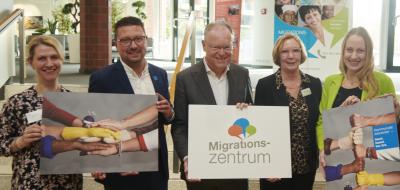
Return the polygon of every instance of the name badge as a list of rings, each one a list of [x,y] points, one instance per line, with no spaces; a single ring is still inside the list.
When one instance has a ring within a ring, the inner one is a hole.
[[[30,124],[34,122],[40,121],[42,118],[42,109],[38,109],[40,110],[33,111],[26,114],[26,119],[27,117],[28,124]]]
[[[306,89],[302,89],[301,92],[302,96],[304,97],[312,94],[312,93],[310,89],[311,88],[304,88]]]

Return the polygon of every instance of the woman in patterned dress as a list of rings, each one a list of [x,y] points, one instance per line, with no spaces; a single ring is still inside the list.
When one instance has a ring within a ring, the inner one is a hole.
[[[43,98],[43,94],[50,91],[65,92],[69,91],[58,83],[58,78],[64,58],[60,43],[55,38],[48,36],[38,36],[30,41],[27,47],[27,62],[36,71],[37,84],[18,94],[11,96],[4,105],[0,117],[0,156],[13,156],[12,169],[13,171],[11,184],[13,189],[82,189],[82,174],[64,175],[40,175],[39,169],[40,157],[39,145],[44,127],[40,125],[42,120],[36,121],[26,118],[35,111],[42,109]],[[69,144],[69,147],[75,149],[87,149],[87,147],[78,142]],[[78,125],[83,123],[78,121]]]
[[[318,163],[317,159],[318,155],[315,131],[319,113],[318,107],[320,102],[322,87],[319,79],[304,73],[299,69],[299,65],[305,62],[307,55],[303,44],[299,38],[293,34],[289,33],[279,37],[273,50],[273,62],[281,68],[275,73],[259,80],[256,88],[255,105],[282,106],[289,106],[292,170],[292,178],[274,178],[260,179],[260,189],[265,190],[275,189],[284,190],[298,189],[300,187],[305,190],[312,190],[314,180]]]

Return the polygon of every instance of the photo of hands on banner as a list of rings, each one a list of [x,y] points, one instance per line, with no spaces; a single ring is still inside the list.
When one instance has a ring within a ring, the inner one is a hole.
[[[398,116],[396,110],[400,110],[397,100],[393,100],[393,96],[386,96],[362,103],[358,103],[354,105],[336,108],[323,113],[323,118],[325,127],[324,153],[326,157],[327,166],[323,167],[328,189],[342,189],[346,190],[355,189],[400,189],[400,158],[398,128],[396,119]]]
[[[40,145],[41,161],[41,173],[49,174],[54,173],[79,173],[95,171],[113,172],[132,171],[153,171],[157,170],[158,162],[157,158],[158,140],[158,112],[156,106],[156,96],[145,95],[94,94],[74,93],[49,93],[44,96],[42,118],[42,126],[44,129]],[[128,159],[128,153],[132,155],[132,159]],[[119,166],[115,162],[122,163],[123,167]]]

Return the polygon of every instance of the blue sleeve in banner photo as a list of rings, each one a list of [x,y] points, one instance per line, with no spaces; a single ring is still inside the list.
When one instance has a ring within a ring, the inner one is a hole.
[[[376,150],[382,150],[399,147],[399,144],[397,127],[396,123],[390,123],[392,124],[388,124],[376,126],[372,128],[374,146]]]

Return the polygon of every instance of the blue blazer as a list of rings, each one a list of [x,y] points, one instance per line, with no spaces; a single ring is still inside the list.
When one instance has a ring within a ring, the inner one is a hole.
[[[116,63],[108,66],[92,74],[89,81],[89,92],[100,93],[132,94],[136,94],[132,88],[128,78],[121,62],[119,61]],[[139,175],[131,176],[121,176],[117,173],[108,174],[105,180],[101,181],[104,185],[108,184],[115,187],[117,184],[122,187],[128,187],[132,185],[133,178],[137,178],[143,182],[152,180],[140,179],[141,178],[145,178],[150,176],[154,177],[155,176],[160,177],[164,181],[168,182],[169,175],[167,147],[164,129],[164,125],[167,122],[161,113],[158,117],[159,125],[159,172],[140,172]],[[167,74],[165,70],[149,63],[148,68],[155,91],[163,96],[169,101],[168,81]],[[137,184],[135,184],[136,188]]]

